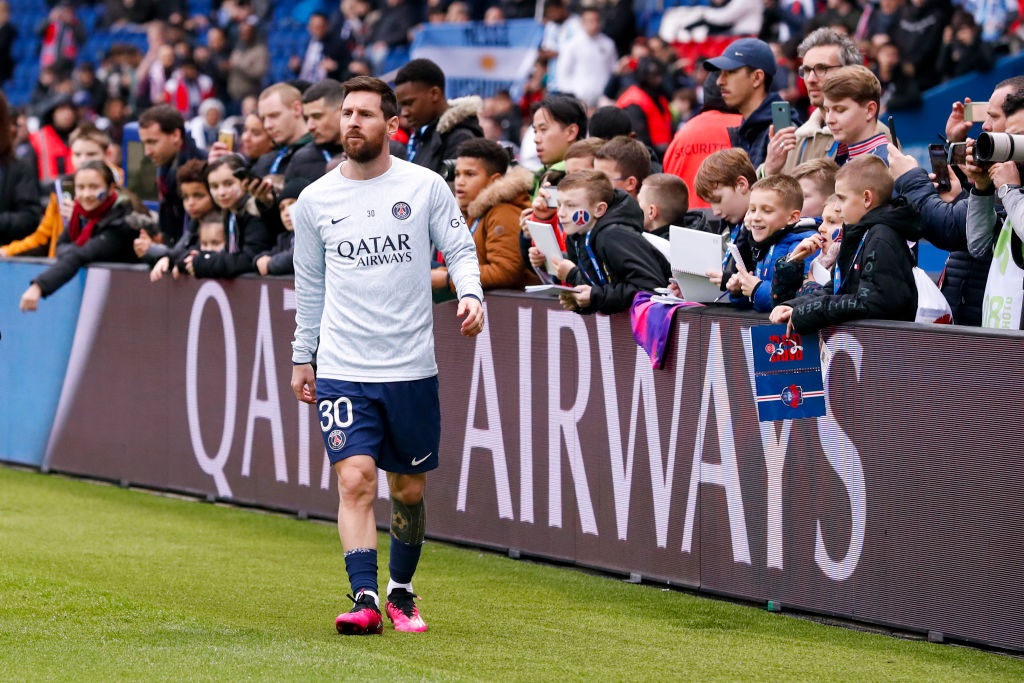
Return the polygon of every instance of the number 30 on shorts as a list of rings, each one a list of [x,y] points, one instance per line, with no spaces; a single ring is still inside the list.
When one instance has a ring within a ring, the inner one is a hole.
[[[334,400],[323,400],[318,403],[318,407],[321,417],[320,423],[322,431],[326,433],[335,428],[345,428],[350,426],[353,421],[352,405],[350,400],[346,397],[340,397]],[[344,414],[344,420],[341,418]]]

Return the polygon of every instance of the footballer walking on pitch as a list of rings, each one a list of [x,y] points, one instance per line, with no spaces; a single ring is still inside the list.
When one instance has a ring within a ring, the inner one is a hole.
[[[435,172],[389,156],[388,140],[398,127],[398,106],[393,92],[382,80],[359,76],[346,82],[341,114],[341,130],[347,161],[306,188],[294,206],[296,325],[291,386],[299,400],[316,406],[326,448],[338,479],[340,502],[337,522],[355,606],[336,617],[336,629],[342,634],[380,634],[383,628],[377,577],[377,536],[373,507],[377,491],[377,467],[386,472],[391,495],[390,579],[386,593],[386,612],[398,631],[425,631],[427,627],[415,604],[412,582],[425,534],[424,490],[427,472],[439,466],[440,410],[432,328],[433,308],[430,285],[432,243],[442,251],[458,293],[462,335],[475,336],[483,329],[484,318],[477,252],[457,203],[443,179]]]

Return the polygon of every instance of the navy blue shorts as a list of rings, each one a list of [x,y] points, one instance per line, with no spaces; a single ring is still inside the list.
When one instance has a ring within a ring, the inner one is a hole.
[[[378,467],[387,472],[407,474],[427,472],[437,467],[440,436],[440,409],[437,376],[420,380],[378,383],[349,381],[318,378],[316,383],[317,407],[324,442],[332,464],[353,455],[368,455],[373,457]]]

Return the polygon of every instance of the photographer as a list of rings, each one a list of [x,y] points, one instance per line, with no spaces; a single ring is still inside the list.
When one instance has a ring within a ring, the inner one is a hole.
[[[922,215],[923,238],[939,248],[950,252],[941,281],[941,290],[951,308],[956,325],[981,326],[984,294],[991,260],[991,250],[986,256],[978,257],[968,251],[966,231],[968,192],[960,192],[960,181],[957,175],[949,174],[952,188],[949,193],[940,194],[926,170],[920,167],[913,157],[890,147],[890,171],[895,181],[895,192],[908,200]],[[983,111],[983,121],[976,107],[974,119],[978,119],[984,132],[1005,132],[1006,118],[1002,108],[1006,97],[1024,86],[1024,77],[1017,76],[998,83],[993,90]],[[966,119],[964,102],[954,102],[946,127],[946,136],[950,143],[965,141],[970,129],[977,122]]]
[[[1020,161],[1024,161],[1024,89],[1019,89],[1006,97],[1002,109],[1006,117],[1006,133],[985,133],[992,145],[983,145],[969,141],[967,161],[963,168],[974,184],[968,203],[967,224],[967,242],[971,254],[977,258],[992,257],[986,285],[982,327],[1020,330],[1024,281],[1024,196],[1021,192],[1021,174]],[[980,158],[993,163],[981,165]]]

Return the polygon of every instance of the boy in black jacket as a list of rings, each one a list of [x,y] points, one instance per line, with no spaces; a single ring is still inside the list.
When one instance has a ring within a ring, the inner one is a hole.
[[[275,246],[271,249],[258,255],[255,260],[255,267],[260,275],[294,275],[293,254],[295,234],[291,216],[291,208],[295,203],[301,193],[311,182],[305,178],[296,177],[287,180],[278,198],[281,221],[285,229],[278,237]]]
[[[866,155],[849,161],[837,174],[835,187],[845,224],[838,258],[832,272],[832,281],[817,291],[775,307],[770,315],[772,323],[788,323],[796,331],[805,333],[851,320],[863,318],[914,321],[917,308],[917,291],[913,271],[915,259],[906,242],[920,239],[919,215],[901,198],[892,199],[893,182],[884,161],[872,155]]]
[[[643,215],[636,200],[623,191],[614,189],[609,178],[600,171],[585,170],[567,175],[558,185],[558,218],[565,230],[568,258],[555,262],[558,277],[577,290],[573,293],[565,293],[560,300],[563,308],[586,314],[597,312],[610,314],[628,310],[636,294],[641,290],[650,291],[666,285],[672,271],[666,258],[643,237]],[[543,260],[543,256],[534,246],[531,250],[531,261],[538,256]]]

